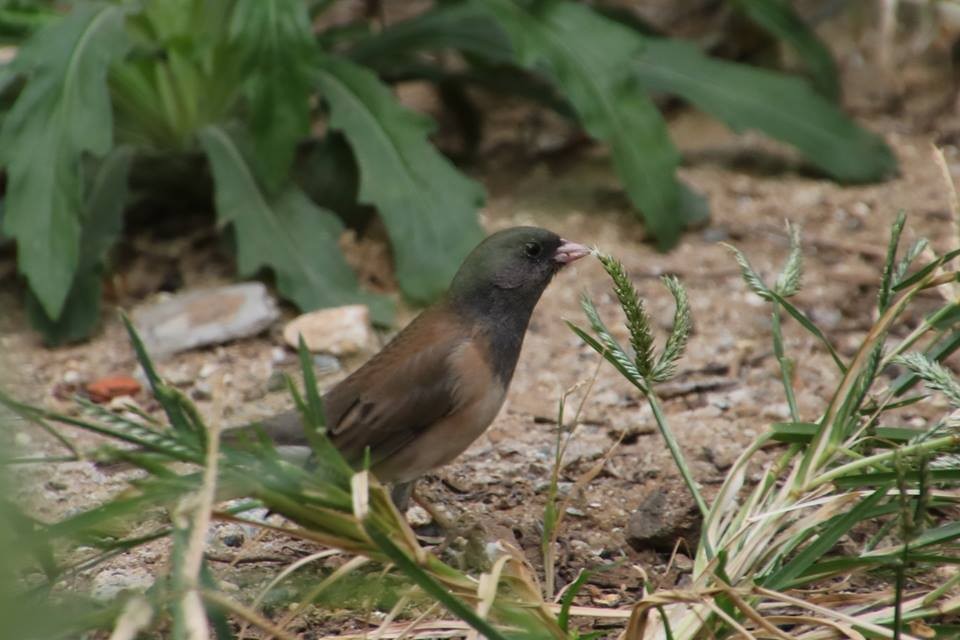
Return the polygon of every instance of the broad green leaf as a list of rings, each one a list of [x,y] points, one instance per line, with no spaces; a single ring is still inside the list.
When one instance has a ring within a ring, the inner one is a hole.
[[[733,0],[733,4],[754,22],[794,49],[808,70],[814,85],[821,94],[832,100],[839,98],[840,90],[836,66],[832,55],[826,46],[796,12],[787,0]]]
[[[27,75],[28,81],[3,124],[0,134],[0,162],[8,172],[5,231],[18,241],[18,265],[49,317],[58,318],[68,295],[80,257],[83,182],[79,163],[84,152],[101,157],[113,146],[111,105],[106,80],[108,67],[129,49],[123,25],[124,9],[116,5],[78,4],[71,13],[38,33],[25,43],[14,63],[16,70]]]
[[[509,0],[478,0],[473,5],[493,16],[509,35],[519,63],[530,70],[546,73],[572,105],[587,132],[594,138],[609,145],[614,166],[631,200],[641,211],[647,226],[663,248],[673,246],[686,223],[697,217],[696,212],[686,209],[675,174],[680,158],[661,115],[631,71],[632,65],[643,54],[644,40],[638,33],[619,23],[599,15],[586,6],[568,1],[537,3],[526,8]]]
[[[309,134],[311,79],[309,69],[305,62],[309,60],[314,49],[312,26],[304,4],[301,0],[238,0],[232,13],[229,36],[239,47],[249,74],[245,92],[249,105],[249,124],[256,151],[258,173],[272,192],[277,190],[287,179],[298,143]]]
[[[708,57],[691,44],[674,40],[648,38],[646,47],[635,58],[633,64],[638,79],[649,90],[676,94],[723,121],[736,130],[755,129],[795,147],[813,164],[837,180],[844,182],[861,182],[877,180],[887,177],[896,170],[896,161],[890,149],[880,137],[861,128],[828,101],[813,91],[805,81],[773,72]]]
[[[329,126],[345,135],[353,150],[360,172],[359,201],[377,207],[391,240],[398,279],[405,295],[416,302],[430,302],[444,292],[461,261],[484,235],[475,213],[483,198],[483,190],[477,183],[463,175],[428,142],[431,123],[427,117],[403,108],[375,75],[351,62],[333,57],[322,57],[315,76],[331,112]]]
[[[466,54],[479,56],[490,63],[511,64],[514,58],[510,42],[498,24],[474,5],[466,3],[451,3],[437,6],[410,19],[398,22],[383,30],[361,39],[349,50],[350,57],[359,64],[380,67],[405,56],[427,50],[457,50]]]
[[[87,188],[88,194],[81,215],[80,259],[62,313],[57,319],[50,318],[32,291],[26,292],[26,308],[32,325],[43,333],[45,343],[52,346],[84,339],[90,335],[99,320],[104,259],[121,233],[128,189],[128,178],[132,155],[130,148],[120,147],[115,150],[97,167]]]
[[[102,293],[102,278],[99,272],[84,272],[76,271],[60,316],[55,320],[51,319],[33,291],[28,289],[24,294],[24,305],[31,326],[42,333],[44,345],[52,347],[79,341],[89,337],[99,321],[100,313],[100,300]]]
[[[282,295],[304,310],[355,303],[369,304],[374,321],[382,324],[389,321],[390,307],[385,299],[359,290],[356,277],[344,259],[337,243],[343,226],[333,214],[316,206],[299,190],[292,186],[271,200],[260,187],[248,162],[234,139],[221,127],[209,126],[201,132],[200,139],[212,167],[215,184],[215,202],[220,223],[233,226],[236,237],[238,270],[242,276],[251,276],[265,266],[274,272],[278,289]]]

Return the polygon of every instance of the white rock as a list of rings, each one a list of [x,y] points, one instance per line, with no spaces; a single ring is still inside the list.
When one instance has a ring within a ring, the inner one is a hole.
[[[204,379],[208,378],[216,372],[220,368],[218,364],[212,362],[208,362],[203,364],[203,365],[199,371],[198,376],[199,378]]]
[[[340,307],[319,310],[300,315],[285,326],[283,333],[285,342],[296,350],[298,346],[299,336],[303,336],[307,348],[312,352],[323,352],[338,356],[348,355],[371,349],[374,344],[374,334],[370,321],[368,308],[363,305],[349,305]]]
[[[405,515],[408,523],[414,527],[420,527],[428,525],[432,522],[432,516],[422,507],[418,505],[414,505],[408,509]]]

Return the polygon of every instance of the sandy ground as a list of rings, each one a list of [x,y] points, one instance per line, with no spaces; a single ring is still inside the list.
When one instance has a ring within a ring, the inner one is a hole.
[[[661,343],[673,313],[672,300],[658,280],[662,274],[677,274],[689,291],[696,327],[676,380],[663,386],[667,415],[708,496],[738,453],[769,424],[788,418],[770,339],[768,307],[746,290],[724,241],[742,248],[759,271],[770,279],[787,253],[785,218],[802,225],[806,261],[805,286],[796,303],[816,320],[844,356],[852,355],[872,320],[881,261],[890,222],[901,208],[909,214],[907,237],[927,236],[939,251],[956,246],[943,179],[931,156],[931,142],[944,144],[953,169],[960,173],[956,142],[960,127],[955,117],[931,120],[906,110],[873,110],[860,92],[850,99],[865,124],[885,136],[900,160],[901,176],[882,184],[844,187],[795,171],[792,162],[767,161],[782,151],[754,134],[735,136],[704,116],[681,112],[671,126],[686,161],[680,175],[709,199],[713,216],[708,227],[689,232],[676,250],[663,255],[643,241],[643,235],[600,151],[523,157],[514,149],[492,149],[479,172],[491,190],[482,220],[490,231],[517,224],[537,224],[615,255],[627,266],[655,321]],[[563,320],[583,321],[577,298],[586,291],[612,327],[622,325],[606,276],[597,262],[586,260],[563,272],[552,284],[534,314],[506,405],[491,428],[465,455],[427,480],[426,493],[448,510],[485,523],[489,534],[516,542],[538,568],[540,527],[555,443],[557,403],[564,390],[593,376],[599,358],[570,332]],[[645,568],[657,588],[684,582],[684,558],[668,567],[669,552],[628,545],[626,530],[631,514],[654,492],[666,492],[669,513],[684,513],[690,503],[644,402],[609,366],[601,366],[562,474],[567,488],[627,432],[600,475],[571,498],[560,538],[559,586],[571,580],[579,569],[623,560],[618,568],[592,578],[581,601],[609,606],[631,602],[641,584],[633,563]],[[86,344],[50,350],[43,348],[20,314],[13,278],[7,277],[0,288],[0,347],[9,365],[5,378],[20,397],[67,410],[66,384],[135,371],[133,355],[112,309],[105,312],[102,332]],[[276,351],[283,346],[280,322],[259,337],[183,354],[161,363],[160,370],[190,393],[203,373],[224,374],[225,423],[242,422],[290,405],[286,391],[269,391],[268,380],[275,371],[297,372],[292,353],[277,363]],[[86,461],[22,470],[20,498],[33,501],[35,515],[48,521],[101,502],[125,487],[124,476],[103,474]],[[223,579],[245,590],[263,586],[282,565],[316,549],[275,537],[251,543],[249,533],[221,527],[211,537],[211,554],[222,560],[245,558],[238,566],[214,563]],[[838,380],[836,369],[811,336],[786,323],[787,349],[798,362],[797,391],[802,417],[816,420]],[[97,588],[148,577],[165,569],[165,545],[153,544],[80,576],[79,587]],[[231,264],[210,241],[172,260],[188,287],[230,281]],[[16,424],[20,449],[35,455],[62,453],[51,439],[30,425]],[[315,633],[369,628],[362,620],[315,615],[297,624]],[[343,372],[322,377],[321,386],[331,385],[363,359],[346,360]],[[127,278],[149,269],[141,258],[132,259]],[[83,448],[96,445],[93,435],[71,434]],[[201,399],[198,407],[209,414],[215,403]],[[135,400],[150,410],[152,402],[141,394]],[[118,301],[125,308],[137,302],[129,296]],[[382,246],[365,249],[382,256]],[[402,322],[415,312],[404,308]]]

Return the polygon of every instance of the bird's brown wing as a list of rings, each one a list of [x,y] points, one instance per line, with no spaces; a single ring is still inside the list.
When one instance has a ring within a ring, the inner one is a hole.
[[[369,361],[325,394],[324,405],[329,437],[349,461],[355,464],[362,461],[365,450],[369,446],[372,462],[383,460],[412,441],[421,433],[471,399],[455,392],[460,383],[459,372],[451,371],[451,355],[470,341],[470,335],[454,317],[440,306],[424,312]],[[231,430],[225,434],[226,440],[239,443],[261,430],[281,452],[299,458],[310,454],[299,413],[292,410],[259,421],[255,424]]]
[[[461,372],[451,370],[451,355],[470,341],[470,335],[457,320],[439,306],[423,313],[378,354],[350,376],[330,390],[324,397],[329,436],[348,460],[355,463],[361,461],[367,448],[374,466],[413,441],[422,433],[443,418],[459,410],[464,398],[456,392]]]

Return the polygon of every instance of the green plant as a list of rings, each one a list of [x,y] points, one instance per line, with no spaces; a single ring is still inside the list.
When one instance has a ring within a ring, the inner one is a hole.
[[[146,471],[148,477],[134,482],[129,492],[99,506],[51,524],[36,522],[11,503],[1,501],[0,538],[19,552],[8,555],[22,571],[44,571],[39,586],[27,589],[0,581],[0,605],[32,612],[45,607],[62,615],[8,617],[19,638],[73,637],[89,629],[120,627],[130,609],[139,614],[140,628],[170,626],[174,638],[185,638],[208,624],[228,630],[227,613],[285,639],[294,635],[256,611],[263,594],[250,606],[217,589],[203,555],[206,530],[211,519],[227,520],[278,531],[355,556],[318,585],[310,585],[297,595],[306,604],[366,563],[380,563],[386,571],[402,576],[405,594],[398,599],[387,622],[403,612],[419,592],[491,639],[572,637],[558,623],[555,612],[570,616],[570,605],[558,607],[544,603],[532,572],[517,551],[507,549],[493,561],[490,572],[475,579],[444,563],[421,546],[385,490],[367,471],[351,469],[324,435],[323,409],[305,346],[300,347],[305,391],[301,394],[289,383],[317,462],[310,470],[284,462],[266,440],[234,447],[221,444],[218,424],[206,424],[186,397],[159,378],[131,325],[127,324],[137,355],[168,421],[166,425],[146,415],[118,415],[86,402],[83,416],[72,417],[24,405],[0,392],[0,407],[58,433],[64,425],[106,435],[112,442],[136,445],[139,450],[119,449],[110,444],[95,455],[106,459],[126,461]],[[90,602],[78,594],[68,595],[70,606],[51,598],[51,593],[79,571],[94,567],[111,557],[162,537],[172,538],[170,569],[146,595],[107,605]],[[166,510],[169,518],[146,533],[126,535],[131,518],[156,507]],[[244,512],[263,506],[290,519],[292,526],[277,526],[243,517]],[[166,466],[172,462],[201,464],[201,472],[177,473]],[[0,467],[52,461],[14,459],[8,456]],[[217,505],[230,498],[252,498],[227,510]],[[97,551],[80,561],[75,560],[78,544]],[[283,573],[272,585],[307,564],[300,561]],[[7,568],[0,564],[0,579]],[[325,551],[310,560],[331,554]]]
[[[436,84],[445,102],[456,110],[468,141],[482,134],[479,110],[471,105],[469,89],[477,87],[531,99],[579,122],[591,137],[607,145],[627,194],[663,248],[671,246],[686,223],[706,214],[703,200],[674,176],[680,159],[649,92],[675,93],[738,128],[755,128],[796,147],[809,161],[837,181],[877,180],[892,172],[895,162],[880,138],[861,130],[802,79],[708,57],[687,43],[650,36],[630,22],[573,1],[462,0],[441,3],[391,26],[368,14],[345,26],[317,30],[332,3],[295,0],[160,0],[105,2],[78,0],[63,15],[45,3],[23,2],[0,6],[0,35],[21,43],[16,59],[0,68],[0,165],[6,172],[3,232],[17,241],[19,269],[28,282],[31,315],[51,343],[77,339],[90,333],[97,319],[101,277],[128,203],[129,174],[148,159],[196,156],[210,165],[218,224],[234,238],[239,276],[249,277],[266,268],[274,273],[279,293],[302,309],[358,301],[369,304],[378,323],[390,319],[388,301],[361,290],[336,244],[344,223],[358,204],[375,208],[390,237],[400,288],[415,303],[439,296],[460,260],[482,235],[475,213],[484,195],[479,185],[453,166],[429,141],[430,119],[399,105],[389,84],[419,78]],[[799,51],[824,95],[835,92],[836,78],[825,49],[785,3],[739,1],[733,5]],[[326,131],[315,162],[307,164],[296,150],[320,128]],[[195,170],[172,184],[198,183]],[[152,165],[138,173],[159,182]]]
[[[947,267],[960,250],[933,257],[922,239],[897,256],[905,218],[901,213],[893,226],[877,302],[879,316],[850,362],[843,361],[824,334],[788,299],[801,289],[802,260],[798,230],[788,227],[792,250],[774,286],[767,285],[742,253],[731,247],[750,291],[772,304],[773,341],[792,421],[770,426],[737,460],[711,504],[707,506],[686,466],[667,419],[658,406],[654,385],[657,360],[651,357],[649,321],[624,270],[613,259],[603,259],[623,311],[637,358],[631,358],[607,329],[588,299],[583,305],[593,333],[573,329],[646,396],[683,477],[705,515],[690,587],[651,593],[636,604],[625,635],[629,640],[714,638],[889,638],[954,637],[960,579],[954,571],[943,577],[934,570],[955,565],[960,526],[947,515],[957,509],[956,485],[960,477],[960,434],[957,430],[960,384],[941,362],[960,347],[960,311],[955,283],[960,273]],[[837,366],[841,381],[817,422],[803,422],[794,399],[794,362],[785,355],[780,319],[784,311],[823,344]],[[949,401],[948,414],[922,428],[904,428],[899,410],[928,401],[930,395],[912,390],[920,382]],[[945,288],[943,303],[912,330],[898,326],[920,292]],[[747,485],[747,469],[761,450],[780,447],[755,484]],[[851,594],[839,578],[866,573],[870,579]],[[905,371],[891,382],[882,374],[896,364]],[[858,547],[852,554],[837,546],[842,538]],[[922,254],[928,262],[911,274],[911,267]]]

